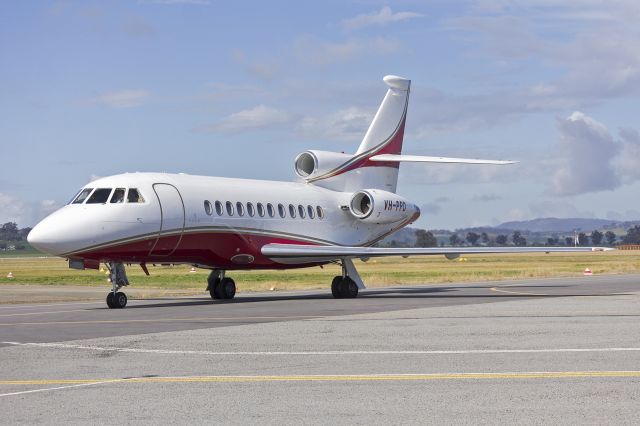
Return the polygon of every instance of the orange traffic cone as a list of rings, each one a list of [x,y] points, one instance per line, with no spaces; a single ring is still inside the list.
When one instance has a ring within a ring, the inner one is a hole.
[[[593,273],[591,269],[587,268],[586,268],[583,273],[585,276],[589,276],[593,275]]]

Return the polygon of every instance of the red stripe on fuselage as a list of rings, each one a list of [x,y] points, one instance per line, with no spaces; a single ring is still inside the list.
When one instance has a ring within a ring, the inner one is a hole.
[[[312,266],[319,264],[317,263],[294,265],[284,265],[277,263],[261,254],[262,246],[273,243],[284,244],[301,244],[314,245],[308,241],[252,234],[225,233],[215,232],[200,232],[198,233],[185,233],[177,248],[170,256],[150,255],[150,251],[156,241],[156,237],[134,242],[116,244],[84,252],[74,253],[73,257],[102,261],[108,260],[129,263],[180,263],[195,264],[228,270],[251,269],[283,269]],[[235,263],[230,259],[239,254],[251,255],[255,259],[252,263],[245,265]],[[176,238],[173,236],[160,237],[160,241]]]

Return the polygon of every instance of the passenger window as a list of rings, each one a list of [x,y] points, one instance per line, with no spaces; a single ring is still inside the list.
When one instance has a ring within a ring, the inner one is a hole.
[[[310,219],[314,219],[314,215],[315,216],[313,207],[310,205],[307,206],[308,215]]]
[[[317,215],[319,219],[324,219],[324,212],[321,206],[318,206],[316,207],[317,211]]]
[[[87,204],[102,204],[106,203],[112,191],[112,188],[97,188],[92,194],[87,201]]]
[[[204,206],[206,214],[210,216],[211,216],[213,212],[213,208],[210,202],[211,201],[205,200],[204,202]]]
[[[244,216],[244,206],[241,202],[237,202],[236,204],[237,210],[238,215],[240,216]]]
[[[295,205],[294,207],[291,203],[289,206],[289,211],[291,218],[295,218],[296,216],[296,212]]]
[[[234,212],[233,204],[229,201],[227,201],[226,204],[226,209],[227,213],[229,216],[233,216]]]
[[[258,203],[257,206],[257,210],[258,214],[260,217],[264,217],[265,213],[265,211],[264,207],[262,203]]]
[[[267,210],[269,217],[273,218],[275,216],[275,212],[274,208],[272,204],[268,203],[267,206]]]
[[[284,206],[282,204],[278,204],[278,211],[281,218],[285,218],[286,214]]]
[[[216,200],[215,205],[216,212],[218,216],[222,216],[223,214],[223,206],[221,202]]]
[[[250,217],[254,217],[255,213],[255,209],[253,204],[251,203],[247,203],[247,212]]]
[[[138,189],[134,188],[130,188],[128,191],[127,200],[128,203],[144,203],[145,201],[141,194],[139,193]]]
[[[92,192],[93,188],[85,188],[78,194],[72,203],[75,204],[82,204],[87,198],[91,192]]]
[[[301,219],[304,219],[305,217],[305,208],[301,205],[299,205],[298,208],[298,212]]]
[[[110,203],[123,203],[124,201],[125,194],[126,190],[125,188],[116,188],[111,198]]]

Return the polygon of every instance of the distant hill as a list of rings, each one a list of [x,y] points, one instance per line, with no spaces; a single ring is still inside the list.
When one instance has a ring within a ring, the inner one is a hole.
[[[624,223],[615,220],[580,218],[539,218],[537,219],[522,221],[513,221],[500,224],[496,228],[502,230],[524,230],[532,232],[572,232],[576,230],[588,232],[597,229],[615,228],[620,226]],[[631,222],[625,222],[626,225]]]

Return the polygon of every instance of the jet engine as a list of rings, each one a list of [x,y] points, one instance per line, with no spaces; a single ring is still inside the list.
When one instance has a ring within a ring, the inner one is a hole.
[[[313,150],[309,150],[298,155],[295,160],[295,171],[298,176],[306,179],[321,175],[330,171],[345,163],[352,158],[352,155],[348,154],[333,152]]]
[[[353,194],[348,207],[351,214],[362,222],[380,224],[392,223],[408,219],[415,215],[419,215],[420,211],[418,207],[404,198],[390,192],[376,189],[361,190]]]

